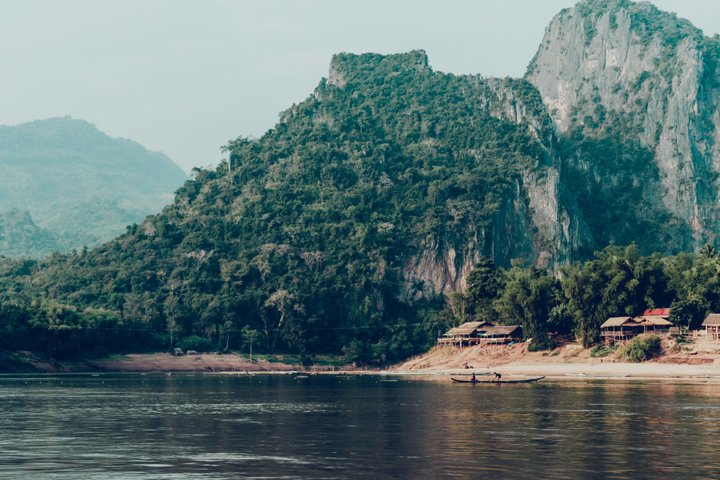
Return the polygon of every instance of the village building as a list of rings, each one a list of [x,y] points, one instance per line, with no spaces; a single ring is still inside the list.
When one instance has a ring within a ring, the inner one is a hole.
[[[457,347],[485,344],[507,344],[522,339],[522,327],[518,325],[509,325],[511,326],[500,325],[496,326],[489,322],[467,322],[459,326],[451,329],[438,339],[438,344],[442,345],[459,346]]]
[[[655,333],[660,334],[673,333],[671,330],[673,326],[672,322],[669,321],[670,312],[670,308],[659,308],[657,309],[648,309],[644,311],[642,316],[635,318],[634,320],[643,327],[643,333]]]
[[[720,313],[709,313],[705,319],[702,324],[706,331],[706,337],[707,341],[711,341],[720,342]]]
[[[633,318],[629,316],[623,316],[621,317],[609,317],[601,326],[601,337],[604,344],[611,345],[618,343],[622,343],[631,339],[643,331],[643,326]]]
[[[480,339],[482,344],[505,344],[522,339],[522,327],[518,325],[511,325],[507,326],[503,325],[495,326],[490,325],[484,328]]]
[[[449,330],[438,339],[438,344],[461,346],[472,345],[478,343],[477,340],[480,334],[480,328],[491,324],[488,322],[467,322]]]
[[[659,308],[657,309],[646,309],[641,316],[635,317],[625,316],[608,318],[601,326],[601,337],[604,343],[608,345],[625,342],[640,334],[651,333],[660,335],[675,334],[680,334],[680,329],[672,324],[669,319],[670,315],[670,308]]]

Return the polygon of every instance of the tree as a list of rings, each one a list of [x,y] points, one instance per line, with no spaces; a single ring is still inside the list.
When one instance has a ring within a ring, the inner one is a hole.
[[[504,288],[495,302],[494,306],[500,317],[507,322],[519,321],[522,325],[525,337],[533,339],[529,348],[535,350],[551,348],[553,345],[548,336],[548,320],[552,309],[556,304],[557,290],[556,281],[544,272],[536,268],[526,269],[514,267],[505,273]]]
[[[260,334],[257,330],[253,329],[248,326],[244,326],[241,332],[244,346],[249,346],[249,355],[251,362],[253,359],[253,346],[257,341],[260,335]]]
[[[225,337],[225,344],[223,352],[228,352],[230,345],[230,339],[235,330],[235,325],[232,318],[228,316],[225,320],[222,326],[222,333]]]
[[[574,326],[574,321],[567,304],[563,303],[558,302],[550,311],[548,319],[548,326],[549,330],[562,335],[572,333]]]
[[[290,305],[294,300],[294,296],[288,290],[280,289],[271,294],[269,298],[265,301],[265,306],[275,308],[279,314],[278,327],[282,326],[287,312]]]
[[[174,276],[174,275],[167,280],[163,275],[158,275],[159,280],[163,283],[167,291],[163,311],[166,321],[166,331],[168,332],[170,340],[170,348],[174,348],[175,336],[178,332],[179,328],[177,320],[179,315],[179,303],[180,301],[179,294],[181,283],[180,279]]]
[[[574,320],[575,327],[574,331],[577,339],[583,346],[588,347],[596,343],[599,338],[601,324],[608,315],[600,306],[602,297],[602,278],[592,269],[590,263],[583,266],[571,266],[565,269],[562,285],[562,294],[566,301],[567,308]]]
[[[468,286],[465,293],[465,297],[467,304],[467,310],[469,314],[474,320],[481,321],[494,321],[496,316],[492,306],[494,301],[498,294],[499,287],[498,274],[492,259],[483,256],[478,261],[468,276],[467,281]]]
[[[631,245],[624,248],[608,247],[597,253],[594,259],[583,264],[568,267],[563,271],[562,291],[568,310],[574,319],[576,337],[585,346],[591,346],[599,340],[600,326],[609,316],[633,315],[647,308],[669,303],[670,297],[662,260],[658,255],[640,256],[635,245]]]
[[[709,305],[703,298],[697,295],[692,295],[688,298],[677,300],[671,304],[670,316],[669,319],[673,324],[690,329],[696,329],[700,328],[702,323],[706,317],[709,310]]]

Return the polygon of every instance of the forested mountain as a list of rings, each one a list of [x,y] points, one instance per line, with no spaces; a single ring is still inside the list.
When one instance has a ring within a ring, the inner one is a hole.
[[[422,50],[399,55],[337,54],[328,73],[309,98],[285,111],[276,127],[257,140],[238,138],[228,143],[229,161],[212,170],[200,170],[178,191],[173,205],[135,225],[113,242],[77,254],[53,256],[43,261],[6,261],[0,274],[5,318],[11,318],[27,347],[69,352],[91,346],[120,349],[166,347],[191,336],[217,346],[237,344],[244,330],[258,332],[266,349],[305,353],[344,351],[354,358],[383,362],[427,347],[438,330],[452,320],[443,312],[444,295],[466,288],[469,271],[487,256],[507,271],[497,285],[512,286],[513,298],[489,298],[484,302],[503,321],[534,322],[530,331],[547,332],[549,314],[575,325],[586,344],[594,341],[599,316],[627,309],[690,298],[689,282],[674,279],[677,264],[697,265],[709,273],[719,265],[712,254],[707,262],[681,256],[665,263],[649,252],[668,254],[715,242],[717,225],[712,223],[718,166],[713,163],[715,107],[715,43],[685,22],[646,5],[612,0],[583,2],[555,17],[525,79],[488,79],[475,75],[458,76],[434,71]],[[583,266],[565,267],[572,262],[590,259],[598,248],[635,243],[629,250],[610,249]],[[694,52],[696,76],[677,57],[680,48]],[[568,283],[562,286],[544,272],[562,268]],[[717,304],[713,294],[693,301],[706,307]],[[678,90],[689,77],[696,79],[694,88]],[[609,47],[625,41],[619,54]],[[674,145],[672,156],[662,145]]]
[[[36,121],[15,126],[0,126],[0,218],[4,219],[5,236],[0,241],[0,255],[23,256],[41,256],[56,250],[68,250],[105,241],[123,232],[126,226],[141,220],[148,214],[157,212],[172,199],[172,194],[187,178],[180,168],[162,154],[148,151],[138,144],[129,140],[111,138],[87,122],[67,117]],[[26,228],[9,231],[10,226],[17,226],[17,214],[2,213],[21,209]]]

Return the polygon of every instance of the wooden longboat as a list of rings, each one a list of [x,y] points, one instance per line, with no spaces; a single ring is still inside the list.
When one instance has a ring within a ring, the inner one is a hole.
[[[511,384],[522,383],[529,383],[536,382],[544,378],[544,376],[537,376],[535,377],[520,378],[496,379],[459,379],[451,377],[451,381],[458,383],[468,383],[475,384],[479,383],[484,384],[498,384],[507,383]]]

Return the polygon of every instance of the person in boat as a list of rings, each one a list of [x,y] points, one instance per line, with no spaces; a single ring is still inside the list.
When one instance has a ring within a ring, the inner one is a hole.
[[[476,376],[474,371],[472,374],[471,380],[473,383],[476,382]]]
[[[494,379],[491,381],[495,382],[499,382],[501,379],[502,375],[500,373],[496,372],[494,372]]]

